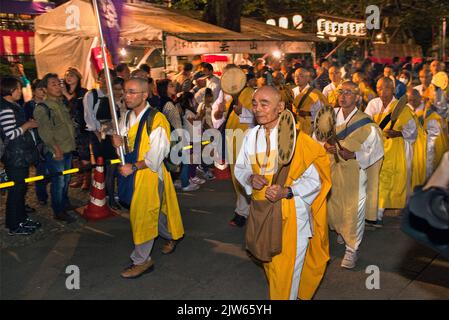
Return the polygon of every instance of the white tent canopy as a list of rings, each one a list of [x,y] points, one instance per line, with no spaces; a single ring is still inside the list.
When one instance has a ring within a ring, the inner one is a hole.
[[[314,52],[314,42],[325,41],[312,35],[293,30],[287,30],[267,25],[261,22],[246,18],[242,18],[242,33],[236,32],[203,22],[180,12],[157,6],[146,4],[125,4],[123,9],[122,24],[120,32],[120,37],[130,41],[139,40],[156,41],[162,45],[162,37],[163,31],[167,36],[167,55],[184,55],[222,53],[265,53],[277,49],[287,53]],[[35,53],[38,74],[39,78],[50,71],[62,75],[69,66],[77,67],[84,76],[82,83],[86,88],[91,88],[95,81],[93,67],[91,61],[91,50],[99,45],[98,36],[98,28],[91,1],[87,0],[72,0],[40,16],[35,19]]]
[[[35,18],[35,53],[38,76],[41,77],[50,71],[62,75],[68,67],[76,67],[81,71],[84,76],[82,83],[86,87],[90,88],[94,84],[95,80],[91,62],[91,49],[99,45],[99,33],[96,19],[91,1],[79,0],[72,0],[40,16]],[[162,35],[161,30],[137,22],[124,16],[121,31],[121,36],[129,40],[162,40]]]

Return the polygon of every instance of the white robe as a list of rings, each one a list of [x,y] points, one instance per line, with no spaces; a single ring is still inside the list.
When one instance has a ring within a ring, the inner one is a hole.
[[[225,100],[228,102],[232,99],[231,95],[226,94],[221,90],[219,93],[218,97],[214,102],[211,109],[212,121],[214,128],[218,129],[225,121],[227,117],[227,113],[225,111],[223,114],[221,118],[217,118],[216,119],[215,114],[218,109],[220,104]],[[243,107],[242,112],[239,116],[239,120],[241,124],[249,124],[250,128],[254,122],[254,116],[252,112],[247,109]]]
[[[159,180],[163,181],[162,163],[164,159],[170,151],[170,144],[165,131],[162,127],[158,127],[153,130],[152,129],[149,139],[150,150],[144,155],[144,159],[146,166],[152,170],[153,172],[158,173]],[[119,124],[119,130],[121,136],[126,137],[130,128],[140,121],[143,115],[149,107],[148,102],[145,109],[141,111],[137,117],[133,110],[127,112],[130,112],[128,123],[126,123],[126,115],[122,118]]]
[[[293,181],[291,188],[293,192],[296,210],[297,226],[297,245],[294,274],[292,280],[292,286],[290,299],[296,299],[299,286],[301,272],[308,244],[308,240],[313,234],[311,219],[311,211],[310,206],[320,192],[321,184],[319,174],[314,165],[312,163],[298,180]],[[265,129],[259,126],[259,125],[249,130],[246,134],[236,161],[234,173],[236,178],[244,188],[248,195],[252,195],[252,187],[247,180],[253,173],[250,161],[250,156],[259,153],[265,153],[267,148],[265,137]],[[277,149],[277,127],[270,132],[270,144],[272,153]],[[256,142],[258,130],[261,131]]]
[[[436,140],[440,134],[440,127],[437,120],[428,120],[426,132],[427,134],[427,147],[426,170],[426,179],[430,178],[430,177],[436,168],[434,168],[434,164],[433,164],[435,156],[435,146]]]
[[[360,244],[363,238],[365,223],[367,181],[368,183],[366,170],[378,161],[384,156],[384,151],[382,137],[377,133],[375,128],[372,125],[370,134],[362,144],[360,150],[355,152],[355,156],[360,168],[359,175],[359,185],[358,206],[356,236],[357,238],[354,249],[346,245],[346,250],[357,251]],[[347,123],[358,110],[356,107],[345,119],[341,108],[334,109],[336,116],[336,125],[339,126]]]

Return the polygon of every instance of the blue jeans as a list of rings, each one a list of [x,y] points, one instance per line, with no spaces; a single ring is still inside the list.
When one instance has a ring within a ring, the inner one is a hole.
[[[48,183],[47,179],[42,181],[39,181],[35,182],[35,188],[36,196],[39,201],[47,201],[48,197],[46,187]],[[40,162],[36,167],[36,176],[43,175],[45,176],[48,172],[47,168],[46,161],[40,161]]]
[[[51,185],[50,189],[51,197],[51,203],[54,214],[59,214],[65,211],[67,205],[69,205],[68,194],[68,188],[70,180],[70,175],[66,175],[62,176],[58,176],[51,178]],[[64,153],[63,160],[58,161],[53,159],[53,155],[50,153],[46,153],[46,159],[47,169],[50,174],[63,171],[71,168],[72,153]]]

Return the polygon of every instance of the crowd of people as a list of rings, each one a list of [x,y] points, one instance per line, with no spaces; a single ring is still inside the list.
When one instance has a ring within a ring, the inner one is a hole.
[[[446,65],[438,60],[413,64],[411,58],[404,61],[394,57],[392,65],[373,64],[370,60],[356,60],[342,65],[323,58],[316,67],[309,61],[294,57],[283,61],[247,58],[241,66],[229,65],[225,68],[240,67],[246,75],[246,86],[237,97],[225,93],[212,65],[195,56],[192,63],[185,63],[181,71],[171,79],[152,79],[150,66],[144,65],[131,71],[126,64],[120,64],[110,71],[116,115],[120,122],[118,134],[110,132],[112,118],[104,70],[98,74],[98,87],[88,90],[81,86],[82,74],[74,67],[69,68],[62,79],[52,73],[32,82],[32,99],[24,104],[21,90],[28,85],[23,74],[19,77],[12,75],[1,79],[0,127],[5,150],[2,160],[9,180],[19,181],[28,176],[30,167],[35,166],[37,175],[53,174],[74,167],[85,168],[99,157],[105,158],[106,192],[109,206],[114,209],[129,207],[135,249],[131,255],[132,265],[121,274],[123,278],[134,278],[154,269],[151,253],[155,238],[159,235],[167,240],[163,248],[165,254],[172,253],[185,232],[175,191],[193,192],[206,182],[215,178],[213,168],[189,147],[182,151],[183,162],[177,164],[170,161],[171,132],[181,130],[186,133],[187,145],[201,142],[201,132],[215,128],[223,137],[222,159],[228,159],[236,198],[235,209],[229,225],[240,227],[247,225],[247,249],[263,262],[269,283],[270,297],[282,299],[311,298],[319,283],[329,259],[328,228],[336,233],[337,242],[347,247],[340,266],[349,269],[356,267],[364,231],[382,228],[385,209],[402,209],[416,186],[423,185],[432,174],[449,148],[448,124],[449,108]],[[77,219],[70,210],[69,188],[90,189],[91,171],[82,170],[76,177],[58,175],[34,185],[39,204],[46,205],[48,182],[54,217],[69,223]],[[278,118],[285,108],[293,113],[299,134],[293,159],[290,164],[279,172],[266,171],[276,159]],[[20,183],[8,189],[6,225],[11,235],[31,235],[41,224],[28,218],[25,202],[26,185]],[[282,216],[280,250],[266,251],[248,235],[263,227],[255,217],[259,214],[272,215]],[[319,113],[327,108],[335,114],[334,138],[321,141],[316,133]],[[223,133],[227,130],[239,130],[247,132],[241,146]],[[117,158],[117,147],[126,148],[127,163],[119,166],[106,161]],[[128,201],[123,201],[116,193],[127,184]]]

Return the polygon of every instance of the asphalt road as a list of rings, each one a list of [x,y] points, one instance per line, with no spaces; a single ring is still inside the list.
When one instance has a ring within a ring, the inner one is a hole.
[[[210,181],[195,193],[178,193],[186,235],[173,254],[164,256],[160,251],[164,241],[160,239],[156,242],[152,256],[155,262],[155,270],[137,279],[125,280],[120,277],[121,270],[130,263],[129,256],[133,247],[128,215],[125,210],[118,216],[95,222],[87,222],[82,219],[70,226],[53,220],[49,206],[41,207],[36,203],[32,188],[28,191],[27,202],[38,210],[33,216],[43,221],[43,228],[31,237],[8,236],[4,227],[0,232],[1,245],[0,266],[0,299],[199,299],[203,300],[228,299],[268,300],[267,285],[262,268],[249,259],[243,247],[244,229],[229,226],[228,221],[233,213],[234,195],[230,181]],[[331,258],[325,276],[314,299],[449,299],[449,261],[439,258],[436,253],[416,243],[399,230],[400,217],[385,217],[385,228],[374,231],[366,231],[360,250],[360,257],[357,267],[353,270],[341,269],[340,264],[345,248],[336,243],[336,235],[331,232]],[[73,204],[81,205],[87,201],[88,193],[71,190],[70,195]],[[373,283],[373,270],[379,270],[377,288],[367,288],[367,284]],[[0,197],[2,210],[0,218],[3,224],[5,195]],[[79,290],[74,277],[79,269]]]

